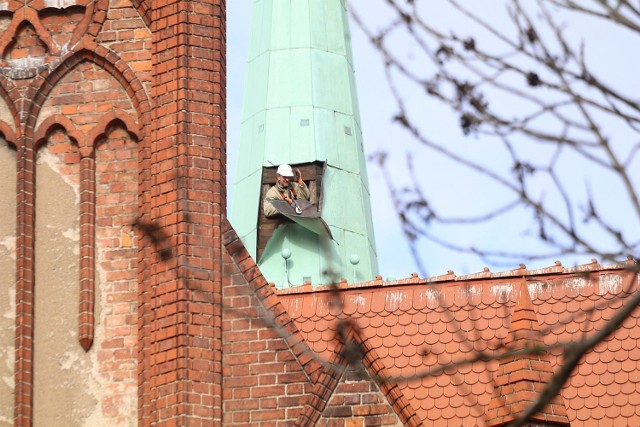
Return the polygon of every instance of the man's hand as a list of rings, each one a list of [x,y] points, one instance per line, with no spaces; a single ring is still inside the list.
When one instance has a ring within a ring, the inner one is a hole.
[[[298,184],[303,184],[303,180],[301,172],[299,168],[296,168],[294,174],[295,180],[296,180]]]

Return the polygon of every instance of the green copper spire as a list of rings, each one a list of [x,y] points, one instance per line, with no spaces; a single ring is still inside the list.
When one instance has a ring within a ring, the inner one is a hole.
[[[361,131],[345,0],[254,0],[237,169],[232,201],[231,222],[266,277],[280,288],[301,285],[308,281],[315,285],[328,283],[344,278],[350,282],[372,280],[378,271],[370,204],[370,194]],[[303,177],[312,191],[312,201],[319,204],[321,217],[329,227],[333,239],[313,232],[297,222],[287,220],[269,233],[261,209],[261,201],[268,184],[265,176],[274,176],[276,166],[285,163],[303,169]],[[319,171],[317,175],[304,172],[311,169]],[[268,243],[261,242],[269,234]]]

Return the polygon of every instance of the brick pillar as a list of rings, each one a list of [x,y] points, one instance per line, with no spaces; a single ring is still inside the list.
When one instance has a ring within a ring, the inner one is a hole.
[[[34,242],[35,226],[35,151],[22,141],[17,153],[18,162],[17,215],[17,234],[16,255],[17,259],[16,296],[15,386],[14,394],[15,398],[14,426],[30,426],[32,421],[33,393],[33,347],[34,304],[35,248]]]
[[[148,230],[154,234],[154,246],[149,283],[141,283],[149,294],[149,351],[148,401],[141,404],[149,416],[141,418],[141,424],[190,426],[221,424],[221,312],[221,220],[226,208],[225,149],[225,0],[155,0],[151,3],[153,43],[151,175],[151,198]]]

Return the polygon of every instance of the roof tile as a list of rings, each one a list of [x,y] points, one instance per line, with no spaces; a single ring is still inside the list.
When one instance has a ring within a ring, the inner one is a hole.
[[[398,318],[397,315],[393,314],[390,314],[386,316],[384,320],[384,325],[386,325],[388,327],[392,328],[396,326],[398,322]]]
[[[621,363],[614,359],[610,362],[609,362],[607,366],[608,372],[612,373],[616,373],[622,370],[622,366]],[[635,370],[635,366],[632,366],[635,364],[630,364],[629,367],[630,370]]]
[[[334,341],[334,340],[336,337],[334,330],[328,329],[321,333],[322,340],[328,343]]]
[[[434,403],[434,407],[428,411],[429,413],[428,415],[430,420],[433,421],[439,420],[442,418],[441,409],[443,409],[437,406],[439,402],[440,401],[435,401]],[[443,405],[441,406],[445,406],[447,405]]]
[[[628,380],[628,378],[625,373],[621,372],[620,372],[615,375],[615,382],[610,385],[608,389],[609,394],[612,395],[618,395],[621,391],[621,386],[622,382],[619,382],[619,380],[624,379]]]
[[[628,381],[622,384],[620,384],[620,392],[625,395],[627,395],[632,394],[636,392],[636,388],[640,379],[636,377],[633,381],[631,380]]]
[[[423,310],[427,306],[427,302],[428,298],[426,293],[427,289],[425,288],[416,288],[414,291],[414,297],[412,303],[412,308],[419,311]]]
[[[358,306],[358,302],[359,298],[355,295],[351,295],[346,297],[343,302],[343,310],[344,314],[350,316],[356,313]]]
[[[409,365],[415,368],[419,367],[423,365],[423,357],[419,354],[417,353],[409,357]]]
[[[591,411],[589,410],[579,410],[581,411],[577,411],[576,416],[577,419],[581,421],[585,421],[592,418]]]
[[[315,299],[315,304],[312,305],[315,307],[315,315],[321,318],[327,317],[330,313],[330,304],[328,298],[326,294],[324,294]]]
[[[570,400],[576,397],[577,395],[577,389],[574,387],[565,387],[562,391],[562,395],[566,400]]]
[[[406,334],[399,334],[397,337],[397,345],[401,348],[403,353],[406,353],[405,349],[406,349],[411,346],[411,336],[410,336]],[[401,329],[404,331],[404,328]]]
[[[385,359],[387,358],[389,353],[389,349],[387,347],[383,346],[377,346],[376,348],[378,353],[380,357]]]
[[[384,315],[380,315],[372,318],[371,317],[370,326],[374,328],[379,328],[382,324],[383,326],[386,316]]]
[[[440,413],[436,419],[438,419],[442,418],[441,410],[445,408],[449,407],[449,399],[443,396],[435,400],[435,405],[434,405],[439,411],[440,409]]]
[[[405,356],[402,354],[401,354],[395,358],[395,365],[396,367],[401,369],[409,365],[409,358]]]
[[[386,299],[386,294],[381,292],[380,293],[376,293],[370,294],[371,298],[371,310],[376,313],[380,313],[380,312],[384,311],[385,307]]]
[[[621,405],[620,410],[621,412],[621,416],[627,418],[632,418],[635,414],[635,408],[631,405],[626,404],[628,405]],[[630,423],[626,425],[635,425],[637,424],[632,424]]]
[[[596,365],[598,366],[598,365],[603,369],[598,369],[596,370],[601,373],[597,374],[599,375],[603,374],[606,370],[606,364],[612,361],[613,359],[616,355],[616,353],[612,353],[609,351],[604,351],[601,353],[599,353],[600,357],[600,362],[603,362]],[[625,354],[626,358],[628,358],[628,354]]]
[[[463,420],[467,420],[469,418],[470,414],[470,409],[468,405],[463,405],[459,407],[458,407],[456,412],[460,421],[457,425],[462,425],[464,424]]]
[[[390,345],[388,346],[389,352],[389,357],[396,359],[402,356],[402,348],[396,345]],[[389,345],[390,343],[391,339],[390,341],[389,339]]]
[[[636,340],[640,340],[640,316],[638,316],[638,323],[633,327],[629,327],[629,338]]]
[[[592,387],[592,389],[593,395],[599,398],[603,396],[607,393],[607,388],[604,384],[599,383]],[[602,407],[602,401],[599,401],[599,403]]]
[[[376,331],[379,336],[383,338],[390,336],[391,330],[388,326],[384,325],[379,326]],[[383,343],[384,346],[388,346],[388,341],[384,340]]]
[[[622,346],[622,344],[620,340],[614,339],[612,339],[607,342],[608,345],[607,346],[608,350],[612,352],[616,352],[620,350]]]
[[[398,320],[398,324],[404,327],[408,325],[413,323],[413,315],[407,312],[405,312],[400,314]]]
[[[568,401],[568,404],[571,409],[577,411],[583,408],[584,406],[584,399],[581,397],[577,397],[579,398],[574,398]],[[578,393],[579,395],[579,391],[578,389]]]
[[[620,406],[616,405],[611,405],[605,409],[605,416],[609,419],[614,419],[618,418],[621,414],[621,410]],[[595,411],[600,408],[597,408],[593,410]]]
[[[301,316],[304,318],[309,318],[316,314],[316,304],[317,298],[316,294],[311,296],[307,296],[302,299],[303,303],[301,304],[302,310]],[[295,317],[290,311],[290,315],[295,318]]]
[[[592,395],[589,395],[585,400],[585,407],[589,409],[593,409],[597,407],[599,407],[599,399],[596,397]]]
[[[449,405],[445,407],[442,411],[442,417],[447,420],[449,420],[455,417],[456,413],[456,407],[450,404]]]
[[[371,311],[371,299],[369,298],[358,295],[357,298],[357,312],[361,314],[370,313],[374,314]]]

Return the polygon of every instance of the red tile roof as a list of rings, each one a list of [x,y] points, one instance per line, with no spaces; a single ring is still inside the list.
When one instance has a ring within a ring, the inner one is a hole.
[[[340,284],[338,293],[326,288],[301,287],[278,292],[280,299],[305,339],[318,355],[329,361],[340,345],[336,337],[341,319],[349,319],[365,347],[375,351],[375,357],[422,421],[428,424],[436,421],[442,425],[485,425],[493,419],[486,413],[502,386],[515,381],[504,382],[504,360],[472,361],[472,357],[480,351],[489,356],[513,343],[515,329],[540,338],[549,349],[547,366],[554,372],[558,367],[561,348],[556,344],[578,339],[601,329],[624,303],[624,297],[638,291],[638,273],[627,270],[631,262],[624,265],[601,266],[594,263],[573,268],[564,268],[560,265],[540,270],[519,269],[500,273],[483,272],[466,276],[447,275],[425,279],[414,276],[407,279],[389,282],[379,280],[357,284]],[[561,422],[562,412],[558,405],[563,405],[572,427],[595,425],[640,425],[640,308],[636,308],[619,329],[585,356],[563,388],[559,399],[543,411],[549,421]],[[526,289],[529,299],[524,310],[518,289]],[[527,363],[543,373],[548,370],[529,358]],[[544,375],[529,384],[547,382]],[[531,394],[522,399],[530,400]]]

